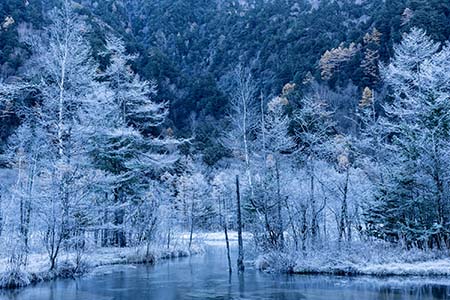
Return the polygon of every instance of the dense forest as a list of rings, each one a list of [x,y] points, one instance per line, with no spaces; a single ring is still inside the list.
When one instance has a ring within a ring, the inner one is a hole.
[[[449,170],[450,164],[450,2],[438,0],[316,0],[250,0],[246,1],[142,0],[69,1],[53,0],[2,0],[0,6],[0,239],[10,275],[25,271],[31,253],[47,253],[50,270],[57,269],[61,253],[76,253],[75,268],[80,268],[82,253],[94,248],[162,245],[170,247],[178,233],[189,232],[189,249],[196,231],[243,230],[252,234],[253,247],[262,254],[275,253],[265,258],[265,265],[293,272],[292,258],[335,251],[337,256],[361,247],[442,253],[450,248]]]

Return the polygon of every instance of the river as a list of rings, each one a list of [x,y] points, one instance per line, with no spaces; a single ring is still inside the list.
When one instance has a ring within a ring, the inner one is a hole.
[[[75,280],[56,280],[9,292],[0,292],[0,299],[17,300],[142,300],[203,299],[270,299],[293,300],[305,299],[312,300],[341,300],[345,299],[364,300],[381,299],[385,300],[432,299],[450,299],[450,280],[443,278],[396,278],[317,276],[270,274],[260,272],[248,265],[244,274],[240,276],[235,272],[230,276],[227,270],[226,251],[222,247],[209,246],[205,254],[179,259],[159,261],[155,266],[137,265],[99,267],[93,273]],[[233,253],[233,263],[236,259],[236,253]]]

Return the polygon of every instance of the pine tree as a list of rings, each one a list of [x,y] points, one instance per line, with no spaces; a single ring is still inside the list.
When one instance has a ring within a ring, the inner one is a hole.
[[[108,173],[111,179],[110,183],[112,195],[106,198],[112,198],[113,218],[114,229],[112,238],[114,244],[123,247],[127,245],[126,236],[126,220],[131,212],[125,208],[131,205],[146,202],[150,179],[156,177],[159,170],[175,162],[177,158],[176,147],[179,141],[172,138],[155,137],[154,134],[163,123],[168,113],[165,103],[156,103],[152,98],[156,92],[156,87],[154,83],[142,80],[132,70],[130,64],[137,57],[126,54],[126,49],[122,40],[113,36],[106,36],[106,49],[102,54],[109,59],[109,63],[105,71],[98,76],[106,87],[108,95],[106,96],[104,120],[99,119],[101,129],[95,137],[95,147],[92,155],[96,158],[99,168]]]
[[[383,69],[384,79],[391,89],[394,100],[390,105],[386,106],[387,120],[383,123],[389,133],[391,142],[386,145],[389,155],[389,176],[382,189],[381,206],[389,205],[391,209],[386,210],[385,214],[393,213],[393,207],[402,212],[400,220],[401,227],[395,234],[397,240],[403,240],[409,247],[416,243],[421,247],[442,247],[448,243],[447,228],[448,212],[446,208],[448,197],[444,180],[448,175],[447,156],[450,138],[449,98],[449,63],[450,51],[447,45],[440,50],[440,44],[432,41],[423,30],[413,28],[395,48],[395,55],[391,63]],[[388,215],[383,218],[392,219]]]
[[[338,47],[331,50],[327,50],[320,59],[319,64],[320,66],[322,79],[327,80],[331,79],[338,68],[344,63],[350,60],[358,51],[360,47],[352,43],[346,48],[343,43]]]
[[[361,63],[361,67],[364,73],[365,84],[372,87],[378,83],[379,79],[379,70],[378,66],[380,58],[379,50],[381,41],[382,34],[374,27],[370,35],[368,32],[364,37],[364,57]]]

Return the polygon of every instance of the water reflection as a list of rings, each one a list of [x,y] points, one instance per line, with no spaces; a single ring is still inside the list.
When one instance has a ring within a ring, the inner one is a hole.
[[[11,292],[0,292],[0,299],[31,300],[123,300],[144,299],[148,300],[179,299],[269,299],[292,300],[304,299],[317,300],[347,299],[389,300],[432,299],[450,299],[450,281],[445,278],[409,278],[340,277],[330,276],[292,276],[277,274],[266,274],[247,267],[245,274],[228,273],[225,249],[210,247],[205,255],[160,262],[155,266],[115,266],[99,268],[91,275],[75,280],[58,280]]]

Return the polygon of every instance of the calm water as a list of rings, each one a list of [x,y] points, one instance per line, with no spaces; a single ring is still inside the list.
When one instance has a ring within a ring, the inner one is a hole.
[[[209,247],[206,254],[187,258],[160,262],[155,266],[117,266],[100,268],[88,276],[75,280],[59,280],[47,283],[43,283],[7,294],[0,292],[0,299],[31,300],[135,300],[193,299],[279,299],[290,300],[309,299],[313,300],[352,299],[356,300],[373,299],[450,299],[450,281],[442,278],[427,279],[421,278],[393,278],[379,279],[371,277],[355,277],[351,278],[330,276],[294,276],[265,274],[248,267],[244,275],[239,277],[235,272],[230,278],[227,271],[225,250],[217,247]]]

